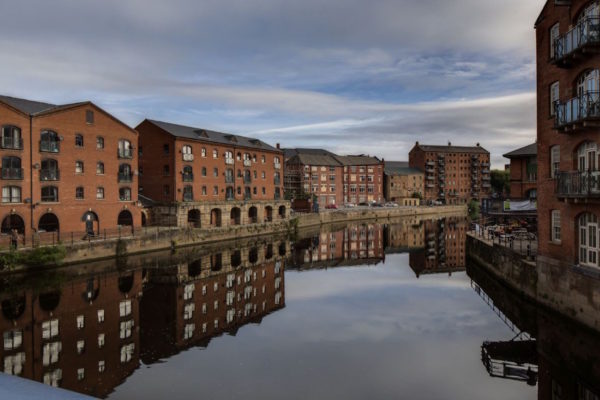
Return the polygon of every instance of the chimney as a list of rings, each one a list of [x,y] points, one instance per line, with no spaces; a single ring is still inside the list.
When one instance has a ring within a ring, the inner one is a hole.
[[[280,149],[280,143],[276,143],[276,148],[279,149]]]
[[[452,145],[450,141],[448,141],[448,146],[451,146]]]
[[[419,141],[416,141],[416,144],[414,145],[419,146]]]
[[[477,147],[480,147],[480,143],[478,141],[476,144]]]

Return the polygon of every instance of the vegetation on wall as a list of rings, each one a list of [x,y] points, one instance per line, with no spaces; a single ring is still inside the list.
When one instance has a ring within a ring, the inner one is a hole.
[[[504,170],[491,170],[491,185],[494,192],[500,195],[506,195],[506,196],[510,195],[510,171]]]

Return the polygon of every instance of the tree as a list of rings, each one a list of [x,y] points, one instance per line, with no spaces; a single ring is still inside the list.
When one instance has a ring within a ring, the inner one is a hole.
[[[502,170],[491,170],[491,184],[492,188],[496,193],[510,195],[510,171]]]

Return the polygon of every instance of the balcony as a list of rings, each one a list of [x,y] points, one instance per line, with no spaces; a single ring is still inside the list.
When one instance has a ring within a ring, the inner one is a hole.
[[[250,159],[247,159],[243,160],[243,165],[247,167],[250,167],[252,165],[252,161]]]
[[[279,163],[275,163],[274,166],[274,168],[278,170],[281,169],[281,164]]]
[[[183,156],[182,157],[183,161],[188,161],[190,162],[194,160],[194,155],[190,153],[185,153],[181,155]]]
[[[445,183],[444,182],[440,182],[439,185],[440,188],[444,188],[445,187]]]
[[[488,169],[483,169],[482,172],[484,174],[490,174],[490,170]]]
[[[600,197],[600,171],[590,171],[588,172],[572,171],[566,172],[559,172],[556,177],[556,193],[558,197],[565,198],[585,198]]]
[[[435,169],[430,167],[428,167],[424,170],[428,173],[434,173],[435,171]]]
[[[21,138],[7,137],[2,137],[1,143],[1,147],[4,149],[15,149],[22,150],[23,148],[23,139]]]
[[[445,175],[439,175],[438,178],[440,181],[445,181]]]
[[[476,168],[480,167],[480,163],[477,161],[473,161],[471,165],[473,167],[471,168]]]
[[[490,181],[491,179],[491,177],[489,176],[483,176],[482,179],[484,181]],[[532,181],[535,182],[535,179]],[[530,181],[531,183],[531,180]]]
[[[118,182],[128,183],[133,181],[133,173],[129,172],[121,172],[119,173],[118,174]]]
[[[586,128],[592,126],[599,126],[600,116],[600,92],[594,91],[589,91],[582,94],[563,103],[557,102],[555,105],[555,129],[564,132],[575,130],[579,128]]]
[[[132,159],[133,157],[133,149],[131,148],[127,148],[123,149],[118,149],[117,153],[118,157],[118,158],[125,159]]]
[[[425,163],[426,167],[433,167],[435,166],[435,162],[431,161],[429,161]]]
[[[471,178],[473,179],[471,180],[478,180],[478,175],[476,174],[472,174]]]
[[[44,141],[40,141],[40,151],[44,152],[48,152],[57,153],[60,151],[60,143],[57,141],[52,141],[42,140]]]
[[[481,165],[483,167],[490,167],[490,163],[486,162],[482,162]]]
[[[42,169],[41,171],[40,169],[40,181],[56,181],[60,180],[60,171],[57,169],[50,169],[46,170]]]
[[[225,158],[225,164],[228,165],[233,165],[234,163],[234,159],[232,158]]]
[[[426,180],[431,181],[435,180],[435,177],[432,175],[428,175],[426,178]]]
[[[491,188],[491,184],[489,183],[485,183],[485,181],[482,185],[483,188],[486,189]]]
[[[182,181],[185,182],[193,182],[193,173],[186,173],[182,174]]]
[[[1,171],[1,175],[2,179],[7,180],[22,180],[23,178],[23,168],[2,168]]]
[[[445,197],[445,193],[444,192],[440,192],[439,195],[439,197]]]
[[[600,46],[600,17],[587,17],[580,20],[576,26],[555,40],[554,45],[554,53],[552,63],[561,68],[569,68],[579,60],[584,57],[595,53]]]
[[[435,185],[431,183],[427,183],[426,186],[426,188],[430,189],[435,187]]]

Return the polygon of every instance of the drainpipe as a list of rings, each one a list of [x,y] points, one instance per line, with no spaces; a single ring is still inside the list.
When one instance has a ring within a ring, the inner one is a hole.
[[[33,186],[33,134],[32,130],[33,118],[31,114],[29,116],[29,137],[30,143],[29,147],[30,155],[30,165],[29,169],[30,175],[30,218],[31,230],[33,234],[34,228],[34,209]]]

